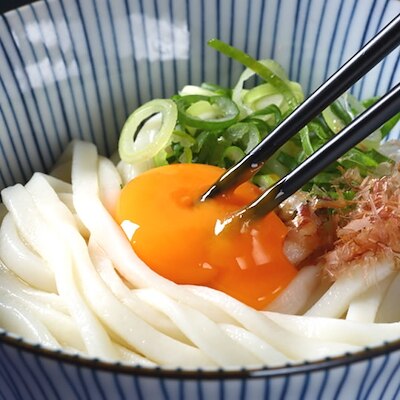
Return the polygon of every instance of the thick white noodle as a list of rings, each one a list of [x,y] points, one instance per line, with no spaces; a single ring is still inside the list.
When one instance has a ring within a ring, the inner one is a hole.
[[[143,367],[155,367],[158,365],[157,364],[134,352],[132,350],[118,344],[115,345],[120,355],[120,357],[122,361],[132,365],[139,365]]]
[[[59,198],[75,217],[75,210],[73,202],[73,194],[71,193],[57,193]]]
[[[26,309],[23,304],[19,303],[18,299],[9,296],[2,294],[4,295],[0,295],[0,326],[6,330],[20,336],[29,341],[40,344],[51,349],[58,349],[61,347],[55,338],[51,334],[42,322],[40,321]]]
[[[72,214],[75,220],[75,222],[80,233],[83,237],[85,240],[89,240],[90,234],[86,227],[82,222],[79,217],[76,213],[73,202],[73,194],[65,193],[58,193],[59,198],[70,211]]]
[[[68,309],[63,301],[57,293],[51,293],[34,288],[29,286],[9,269],[8,269],[4,263],[0,261],[0,287],[11,292],[15,291],[24,295],[27,299],[31,299],[39,303],[45,304],[57,311],[68,313]]]
[[[339,318],[343,316],[352,300],[361,294],[367,289],[385,279],[394,271],[394,262],[391,260],[382,260],[373,265],[369,265],[365,266],[361,265],[342,274],[329,289],[305,314],[309,316],[322,316],[326,317]]]
[[[336,341],[328,341],[312,340],[308,338],[296,335],[286,329],[281,327],[266,315],[251,308],[246,305],[222,292],[207,287],[195,286],[190,286],[191,291],[202,298],[206,304],[213,304],[219,307],[228,313],[245,328],[273,346],[277,350],[292,360],[300,361],[310,359],[310,357],[317,358],[322,358],[329,355],[340,354],[354,350],[354,347],[345,343],[336,343]]]
[[[112,162],[108,159],[103,157],[99,157],[98,166],[98,173],[99,195],[100,200],[109,213],[114,217],[118,199],[121,191],[122,181],[120,176],[117,170]]]
[[[302,268],[284,291],[273,301],[268,305],[267,310],[279,312],[287,314],[298,314],[303,311],[310,298],[320,283],[320,268],[317,266],[308,266]]]
[[[400,337],[400,313],[398,305],[398,294],[400,290],[400,273],[394,271],[394,263],[384,260],[373,266],[355,268],[332,284],[323,278],[315,266],[304,267],[281,295],[262,313],[221,292],[206,287],[176,284],[158,275],[138,258],[124,232],[113,218],[122,184],[148,165],[125,166],[120,162],[118,168],[109,160],[99,156],[94,145],[75,141],[66,150],[57,165],[55,174],[64,180],[37,172],[25,187],[17,185],[2,191],[6,213],[0,231],[0,275],[0,326],[30,340],[52,348],[62,347],[65,351],[150,367],[158,365],[189,368],[206,367],[278,366],[290,362],[299,362],[343,354]],[[48,278],[42,278],[45,270]]]
[[[246,348],[266,365],[273,366],[281,366],[291,360],[282,353],[277,350],[267,342],[263,340],[253,333],[241,327],[230,324],[220,324],[220,327],[229,337],[240,345]]]
[[[212,365],[213,363],[196,348],[175,340],[159,332],[136,315],[116,298],[97,274],[90,258],[87,246],[74,224],[72,216],[69,211],[61,202],[55,193],[42,177],[35,175],[27,186],[40,212],[44,215],[48,225],[56,221],[52,227],[60,241],[66,243],[69,249],[76,280],[76,287],[80,288],[81,292],[94,314],[97,322],[107,326],[109,330],[123,341],[151,359],[162,365]],[[153,343],[159,344],[156,348]],[[105,347],[102,351],[107,351]]]
[[[380,305],[388,287],[392,281],[395,275],[394,271],[385,279],[370,287],[364,292],[355,298],[350,304],[347,312],[346,319],[348,320],[360,322],[374,322]]]
[[[0,258],[7,266],[11,270],[23,280],[36,288],[50,292],[54,292],[56,288],[53,271],[46,265],[41,257],[36,254],[23,242],[19,236],[15,224],[11,215],[7,214],[4,218],[1,226],[0,235]]]
[[[310,295],[303,309],[301,314],[303,314],[308,310],[321,299],[323,295],[327,292],[332,285],[333,283],[330,277],[326,275],[322,272],[320,278],[320,282],[317,288]]]
[[[104,282],[112,292],[119,300],[133,311],[136,315],[152,325],[161,332],[178,340],[189,343],[190,342],[169,318],[145,302],[139,299],[135,290],[131,290],[125,283],[117,273],[111,262],[106,256],[101,248],[91,239],[88,246],[91,259],[96,270]]]
[[[217,324],[212,321],[204,314],[186,305],[178,303],[162,293],[153,289],[143,289],[137,291],[139,297],[163,312],[182,330],[189,339],[219,365],[226,366],[226,365],[259,364],[261,360],[253,355],[236,342],[231,339],[221,330]]]
[[[376,322],[395,322],[400,321],[399,292],[400,294],[400,272],[396,272],[398,273],[391,283],[381,303],[377,313]]]
[[[111,360],[117,359],[117,353],[103,327],[89,308],[79,292],[75,274],[72,255],[66,243],[60,237],[53,224],[57,225],[63,221],[48,221],[45,216],[48,216],[47,203],[42,203],[44,215],[40,211],[32,195],[21,184],[16,186],[4,189],[2,193],[3,200],[15,221],[17,226],[23,237],[46,262],[53,267],[58,292],[68,306],[70,314],[76,323],[86,347],[88,354]],[[44,180],[40,175],[34,174],[31,180],[39,179]],[[63,217],[68,218],[64,213]]]
[[[57,178],[53,176],[41,173],[35,173],[45,179],[46,181],[52,188],[57,194],[63,193],[72,194],[72,186],[71,184]]]
[[[149,268],[132,250],[130,243],[120,227],[107,212],[99,200],[96,170],[97,166],[97,151],[95,146],[88,143],[81,142],[75,144],[74,159],[72,173],[75,209],[95,240],[106,253],[120,274],[135,287],[140,288],[150,287],[155,288],[168,295],[203,312],[216,322],[231,322],[227,315],[217,308],[210,305],[204,306],[204,302],[192,295],[182,286],[176,284],[162,277]],[[110,241],[110,237],[115,239]]]
[[[5,295],[16,300],[26,310],[33,314],[36,318],[42,322],[62,346],[84,351],[85,349],[76,325],[72,318],[59,310],[53,308],[51,304],[46,304],[32,296],[24,290],[24,283],[22,282],[2,265],[0,265],[0,296]]]
[[[333,340],[358,346],[376,345],[381,344],[385,341],[397,340],[400,336],[400,322],[386,324],[353,322],[348,320],[332,318],[318,317],[296,316],[270,312],[265,312],[269,317],[282,327],[292,332],[297,335],[318,340]]]

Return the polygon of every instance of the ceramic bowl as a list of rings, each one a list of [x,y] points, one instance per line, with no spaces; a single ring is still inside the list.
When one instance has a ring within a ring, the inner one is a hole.
[[[9,12],[0,17],[0,188],[19,182],[26,182],[34,171],[48,171],[72,137],[95,142],[102,153],[111,154],[115,149],[119,133],[127,115],[140,104],[152,98],[170,96],[186,84],[206,81],[230,86],[238,77],[243,67],[206,47],[208,38],[218,37],[258,58],[274,58],[284,66],[292,79],[300,81],[307,92],[311,92],[400,11],[399,0],[255,0],[251,1],[225,0],[51,0],[38,2]],[[142,399],[220,400],[289,399],[400,399],[400,341],[360,352],[308,363],[271,368],[187,372],[183,370],[148,369],[104,362],[47,350],[0,330],[0,399],[48,399]],[[397,49],[351,89],[360,98],[383,94],[400,80],[400,57]]]

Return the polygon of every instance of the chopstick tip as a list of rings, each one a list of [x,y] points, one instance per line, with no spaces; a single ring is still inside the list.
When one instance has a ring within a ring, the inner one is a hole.
[[[201,203],[205,201],[210,198],[212,198],[219,194],[220,191],[217,185],[215,184],[212,185],[212,186],[208,188],[206,192],[205,192],[200,196],[199,201]]]

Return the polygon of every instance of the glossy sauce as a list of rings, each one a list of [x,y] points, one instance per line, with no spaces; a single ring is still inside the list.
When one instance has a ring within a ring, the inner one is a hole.
[[[175,164],[149,170],[129,182],[122,190],[117,209],[116,218],[119,223],[127,219],[139,226],[131,239],[132,246],[139,257],[157,273],[179,284],[203,285],[220,290],[257,309],[262,309],[284,289],[295,275],[296,270],[283,254],[283,242],[288,229],[274,213],[246,226],[237,226],[216,234],[216,223],[225,219],[229,214],[247,204],[260,194],[259,189],[250,183],[243,184],[233,192],[199,203],[199,196],[225,171],[216,167],[199,164]]]

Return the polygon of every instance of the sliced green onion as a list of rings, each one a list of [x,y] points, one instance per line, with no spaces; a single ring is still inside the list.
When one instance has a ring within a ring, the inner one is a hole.
[[[187,147],[186,146],[183,150],[183,151],[178,160],[179,160],[180,163],[192,163],[193,155],[191,149]]]
[[[382,138],[386,137],[390,132],[397,124],[400,120],[400,113],[399,113],[395,115],[384,124],[381,128]]]
[[[338,176],[337,172],[320,172],[318,175],[313,178],[312,182],[315,184],[331,184],[334,179],[338,177]]]
[[[229,88],[225,88],[216,84],[205,82],[201,84],[201,88],[206,90],[214,94],[214,95],[218,95],[225,96],[230,98],[232,94],[232,90]]]
[[[237,105],[240,111],[240,119],[242,119],[253,113],[255,110],[251,106],[251,97],[247,98],[247,102],[244,101],[244,99],[248,93],[254,89],[248,90],[243,89],[245,82],[256,74],[252,69],[246,68],[242,73],[239,78],[235,86],[232,91],[232,99]],[[281,70],[279,70],[283,68],[278,64],[270,60],[259,60],[260,63],[266,66],[271,66],[275,70],[279,71],[280,74],[282,74]],[[268,91],[264,92],[265,96],[280,93],[279,90],[272,85],[268,83],[267,84]],[[281,79],[286,79],[286,75],[284,73]],[[281,93],[282,99],[283,97]]]
[[[249,115],[246,119],[246,121],[253,121],[259,117],[265,116],[268,115],[273,115],[274,117],[274,126],[278,125],[278,123],[280,123],[282,119],[282,114],[280,109],[275,104],[271,104],[266,107],[256,111]]]
[[[292,93],[296,99],[298,104],[302,102],[304,99],[304,93],[302,87],[298,82],[292,81],[288,81],[288,85],[290,88],[292,92]]]
[[[311,155],[315,150],[313,147],[313,146],[310,139],[310,134],[309,130],[307,126],[306,126],[299,131],[302,147],[304,152],[307,157]]]
[[[226,168],[226,164],[223,157],[225,151],[229,145],[225,139],[223,137],[219,136],[217,139],[216,143],[211,152],[209,159],[209,164],[219,166],[223,168]]]
[[[369,98],[362,101],[362,105],[366,108],[368,108],[377,102],[380,98],[380,96],[375,96],[370,98]]]
[[[177,162],[184,163],[192,162],[193,155],[191,149],[196,143],[196,139],[187,133],[180,130],[174,130],[170,140],[170,144],[156,154],[153,159],[156,166],[160,166],[165,165]]]
[[[341,96],[321,113],[330,129],[335,133],[337,133],[343,129],[346,125],[350,124],[353,119],[360,113],[365,109],[362,104],[357,101],[354,97],[346,93]]]
[[[266,83],[257,86],[247,92],[243,97],[243,103],[250,108],[254,110],[258,110],[266,107],[272,104],[274,105],[281,106],[284,99],[282,94],[278,91],[276,87],[268,83]]]
[[[242,159],[245,155],[245,154],[241,148],[236,146],[231,146],[229,147],[224,150],[222,157],[224,163],[225,168],[229,168],[231,166],[235,164]]]
[[[168,153],[166,149],[166,148],[162,149],[153,157],[153,159],[154,165],[157,167],[167,165],[169,164],[168,159]]]
[[[280,178],[286,175],[287,175],[290,170],[291,169],[287,166],[278,161],[278,156],[276,153],[270,157],[264,165],[260,171],[261,174],[271,174],[271,173],[280,177]]]
[[[274,60],[256,60],[243,52],[215,38],[209,42],[210,46],[246,66],[233,89],[223,87],[209,83],[203,83],[199,86],[191,85],[186,86],[170,100],[154,100],[137,109],[128,119],[122,131],[119,143],[120,156],[123,161],[137,165],[150,162],[155,166],[177,163],[205,163],[227,168],[240,160],[278,125],[304,98],[302,87],[296,82],[290,81],[284,69]],[[330,106],[287,142],[273,155],[269,158],[253,180],[259,187],[266,188],[291,171],[334,135],[341,130],[366,108],[375,102],[378,98],[373,98],[361,103],[348,93],[341,96]],[[363,176],[380,173],[376,168],[393,161],[384,156],[377,150],[380,142],[400,120],[400,112],[366,139],[320,173],[302,188],[325,196],[337,197],[336,187],[332,185],[332,181],[340,176],[343,168],[356,168]],[[251,88],[247,81],[252,78],[255,82],[255,74],[265,81]],[[347,187],[340,187],[344,194]]]
[[[296,168],[298,164],[296,159],[285,152],[284,151],[280,151],[277,157],[277,160],[282,164],[286,166],[291,170],[295,169]]]
[[[278,175],[274,174],[258,174],[254,176],[252,180],[254,184],[258,186],[262,189],[266,189],[275,183],[280,179]]]
[[[349,115],[351,115],[353,119],[364,111],[365,111],[366,107],[352,95],[350,93],[345,93],[342,97],[344,100],[348,100],[345,106]],[[357,147],[361,148],[365,148],[367,150],[374,149],[378,149],[383,136],[381,129],[377,129],[361,142]]]
[[[262,119],[257,117],[253,117],[255,118],[247,118],[241,121],[245,122],[249,122],[255,126],[256,126],[260,134],[261,141],[264,138],[272,131],[273,127]]]
[[[325,141],[331,137],[332,137],[332,133],[328,126],[323,118],[316,118],[307,125],[310,131],[315,133],[316,136],[320,139],[324,141]]]
[[[347,169],[352,168],[358,168],[361,174],[365,176],[380,163],[372,157],[372,154],[367,154],[356,148],[353,148],[338,160],[338,163],[342,166]]]
[[[268,83],[269,83],[276,87],[282,94],[291,109],[295,108],[297,104],[297,101],[286,81],[279,76],[278,74],[249,55],[242,51],[234,47],[233,47],[222,41],[217,39],[212,39],[207,43],[213,48],[231,58],[239,62],[253,71]]]
[[[390,158],[386,156],[380,152],[375,149],[372,149],[367,152],[367,155],[372,158],[379,164],[384,162],[387,163],[394,163],[394,161]]]
[[[353,119],[358,115],[362,113],[366,108],[363,104],[363,103],[358,100],[351,94],[347,92],[341,96],[346,102],[345,108],[346,108],[348,113],[352,116],[352,120]]]
[[[330,105],[322,113],[322,115],[326,123],[331,130],[335,133],[337,133],[341,131],[346,125],[344,121],[339,117],[337,115],[332,109]]]
[[[171,138],[171,142],[175,143],[179,143],[184,147],[190,147],[196,144],[196,139],[192,137],[192,136],[185,132],[180,130],[174,130]]]
[[[400,120],[400,113],[399,113],[395,115],[384,124],[380,129],[382,138],[385,138],[390,132],[397,124]],[[371,106],[377,102],[380,98],[379,96],[376,96],[363,101],[362,104],[365,108],[367,108]]]
[[[197,138],[197,142],[195,146],[194,150],[197,154],[194,162],[201,163],[209,163],[207,161],[212,153],[217,144],[217,136],[214,132],[210,131],[202,131]]]
[[[223,96],[212,96],[190,95],[181,97],[175,95],[173,98],[178,108],[179,120],[181,124],[200,129],[213,130],[218,130],[226,128],[236,122],[239,117],[239,111],[235,103],[227,97]]]
[[[191,104],[186,110],[186,114],[192,117],[195,117],[204,121],[210,120],[218,118],[220,114],[220,110],[216,106],[205,100],[200,100]]]
[[[223,132],[223,136],[230,144],[238,146],[243,150],[246,155],[260,142],[261,138],[260,132],[256,126],[252,123],[239,122],[231,126]]]
[[[168,144],[176,124],[178,115],[176,104],[172,100],[166,99],[156,99],[146,103],[134,111],[129,117],[123,127],[120,137],[118,146],[119,154],[122,160],[127,163],[134,163],[144,161],[152,158]],[[157,114],[161,114],[161,123],[157,130],[146,128],[146,120]],[[136,142],[139,135],[143,137],[140,144]]]
[[[340,101],[343,99],[341,98],[340,98],[333,103],[332,103],[330,107],[334,114],[336,114],[341,121],[343,121],[344,125],[349,125],[354,118],[354,115],[350,114],[349,109],[344,101]]]
[[[350,94],[346,93],[340,97],[326,109],[322,113],[323,118],[331,130],[336,133],[340,132],[344,127],[351,123],[354,118],[365,110],[365,106],[356,99]],[[382,132],[378,129],[357,145],[358,148],[366,150],[374,149],[378,148],[383,136]]]
[[[179,95],[183,96],[192,95],[212,96],[216,95],[218,94],[202,86],[201,87],[193,85],[186,85],[179,91]]]

